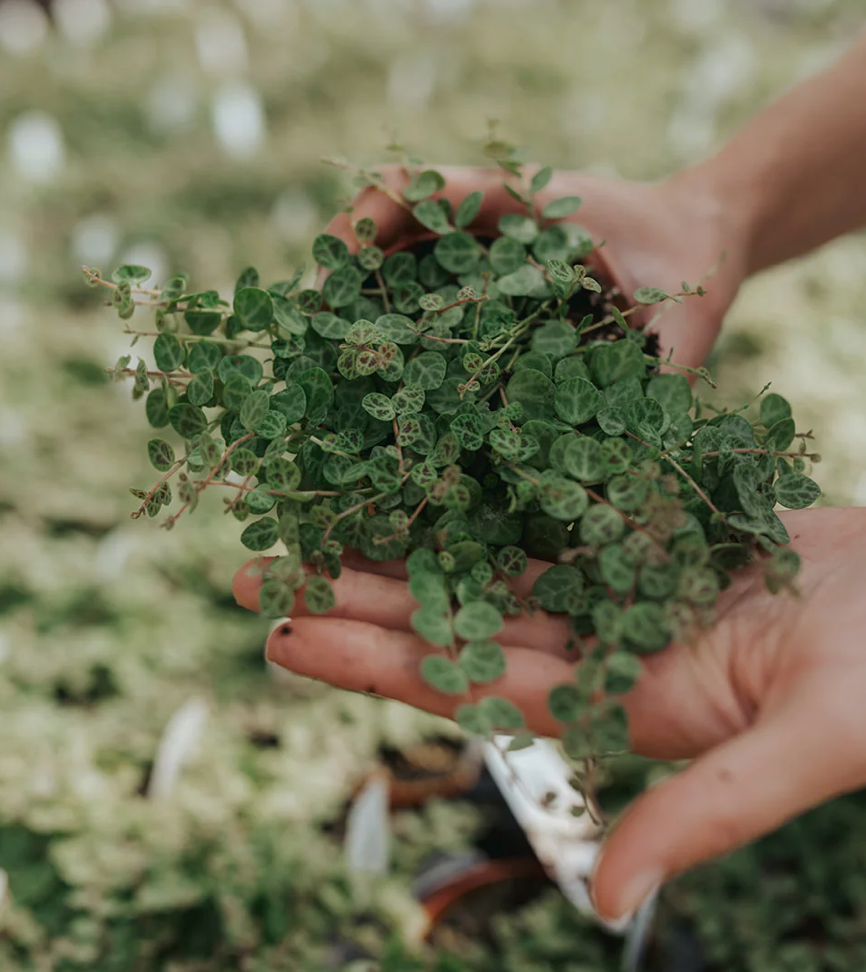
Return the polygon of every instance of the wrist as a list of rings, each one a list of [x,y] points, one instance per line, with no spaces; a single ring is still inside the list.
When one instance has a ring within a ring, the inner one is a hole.
[[[728,266],[735,265],[740,282],[760,268],[756,264],[756,243],[760,221],[757,198],[751,191],[746,181],[733,179],[729,177],[730,168],[720,155],[705,162],[686,168],[664,182],[665,188],[677,202],[678,206],[687,210],[689,219],[703,236],[715,240],[720,256],[723,252]]]

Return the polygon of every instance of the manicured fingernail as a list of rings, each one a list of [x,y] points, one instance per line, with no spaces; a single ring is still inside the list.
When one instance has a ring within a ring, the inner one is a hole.
[[[635,914],[642,905],[657,892],[663,883],[665,876],[661,869],[653,868],[636,875],[627,883],[618,898],[614,914],[609,917],[616,919]]]

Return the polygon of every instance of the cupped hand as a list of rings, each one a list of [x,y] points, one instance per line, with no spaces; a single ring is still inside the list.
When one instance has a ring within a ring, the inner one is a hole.
[[[584,203],[569,220],[579,223],[601,247],[601,260],[627,299],[640,287],[657,287],[676,295],[684,281],[694,288],[702,281],[707,293],[702,297],[689,297],[680,304],[669,302],[656,324],[653,319],[661,307],[648,308],[641,321],[659,334],[664,353],[671,351],[674,362],[692,367],[700,365],[714,342],[726,312],[736,294],[745,274],[745,242],[698,168],[657,183],[640,183],[597,177],[569,171],[556,171],[547,186],[534,197],[537,208],[558,197],[579,195]],[[410,177],[402,166],[388,165],[377,168],[382,177],[381,187],[366,188],[354,199],[352,214],[340,213],[326,229],[357,250],[352,224],[363,217],[372,217],[378,228],[377,244],[387,250],[410,242],[428,232],[398,200]],[[470,193],[481,190],[485,198],[471,231],[495,233],[501,215],[525,212],[525,208],[505,191],[504,183],[517,181],[500,168],[437,167],[447,182],[442,195],[456,207]],[[535,168],[526,166],[527,178]]]
[[[607,841],[593,884],[599,912],[613,919],[634,910],[655,886],[696,864],[736,848],[831,797],[866,784],[866,509],[826,509],[781,514],[802,560],[798,597],[767,594],[759,567],[744,569],[718,601],[718,623],[692,645],[677,644],[644,659],[644,670],[635,688],[622,701],[629,715],[631,742],[635,752],[660,759],[693,759],[686,770],[644,793],[617,823]],[[327,617],[311,617],[301,601],[293,618],[275,629],[268,643],[268,658],[295,672],[345,688],[387,696],[448,717],[464,699],[442,695],[428,686],[419,675],[420,660],[433,650],[412,632],[409,619],[417,605],[408,590],[403,561],[378,564],[356,558],[335,583],[337,606]],[[546,710],[549,689],[574,677],[564,619],[541,613],[508,619],[498,639],[507,651],[508,671],[500,680],[472,691],[508,697],[523,710],[529,725],[541,734],[558,735],[559,727]],[[233,587],[239,604],[257,609],[261,561],[253,561],[237,573]],[[524,594],[547,565],[535,561],[515,586]]]

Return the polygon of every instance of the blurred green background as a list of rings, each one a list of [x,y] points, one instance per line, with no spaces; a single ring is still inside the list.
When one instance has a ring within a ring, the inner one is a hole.
[[[618,945],[577,917],[552,888],[528,907],[494,918],[482,937],[452,931],[433,946],[414,945],[422,920],[410,883],[427,854],[468,849],[481,823],[476,809],[458,802],[395,814],[392,875],[374,888],[360,888],[346,874],[334,821],[379,748],[456,730],[401,706],[343,694],[268,669],[261,653],[268,626],[234,607],[230,579],[244,558],[237,521],[225,519],[215,496],[171,533],[130,517],[129,487],[151,485],[144,410],[103,373],[128,347],[116,317],[82,281],[80,267],[144,263],[159,282],[184,269],[195,285],[230,291],[238,271],[252,263],[269,279],[285,277],[352,188],[319,157],[341,155],[364,165],[383,160],[393,134],[432,163],[477,161],[489,118],[541,163],[653,178],[704,156],[771,97],[837,56],[866,18],[861,0],[120,0],[58,0],[50,20],[32,0],[0,0],[0,893],[0,970],[246,972],[351,968],[591,972],[618,968]],[[664,895],[646,968],[663,972],[803,972],[866,969],[866,835],[860,796],[838,800],[753,847],[675,883]],[[825,461],[815,470],[829,504],[866,503],[866,381],[866,238],[854,236],[751,282],[738,300],[712,362],[721,400],[738,403],[770,381],[814,432]],[[666,769],[628,761],[620,773],[638,783]],[[165,747],[189,751],[173,777]]]

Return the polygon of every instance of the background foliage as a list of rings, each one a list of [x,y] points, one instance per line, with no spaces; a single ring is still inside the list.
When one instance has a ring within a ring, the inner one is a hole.
[[[127,260],[231,287],[240,268],[255,263],[269,279],[284,276],[349,189],[318,157],[343,154],[361,163],[378,161],[392,130],[429,161],[474,161],[488,117],[499,118],[508,137],[553,164],[653,178],[704,154],[778,90],[836,55],[864,16],[857,0],[661,0],[426,0],[248,0],[235,3],[63,0],[52,31],[25,0],[0,2],[0,456],[0,863],[10,882],[0,917],[0,967],[4,969],[169,969],[175,972],[341,968],[348,960],[339,940],[358,940],[380,955],[386,926],[411,939],[420,920],[408,886],[426,852],[468,847],[479,821],[472,809],[449,805],[397,816],[393,877],[368,900],[349,887],[331,822],[378,746],[455,730],[400,707],[337,693],[266,669],[260,656],[267,623],[236,610],[229,592],[242,525],[223,519],[217,500],[170,534],[129,518],[129,484],[151,479],[142,447],[149,435],[141,409],[102,373],[126,348],[112,316],[80,282],[80,263],[108,266]],[[765,972],[863,968],[866,889],[860,797],[828,805],[756,846],[671,886],[660,913],[655,967]],[[866,442],[862,364],[866,351],[866,241],[854,236],[750,283],[733,310],[713,365],[725,400],[738,403],[770,380],[820,442],[825,502],[862,502],[866,497],[859,457]],[[615,951],[552,893],[516,916],[500,919],[489,942],[453,935],[448,948],[426,953],[424,961],[439,969],[484,969],[493,949],[507,970],[616,968]],[[171,792],[161,798],[151,770],[166,725],[180,710],[180,734],[202,728],[198,747]],[[635,780],[667,771],[630,761],[621,770]],[[397,972],[413,967],[394,945],[382,967]]]

